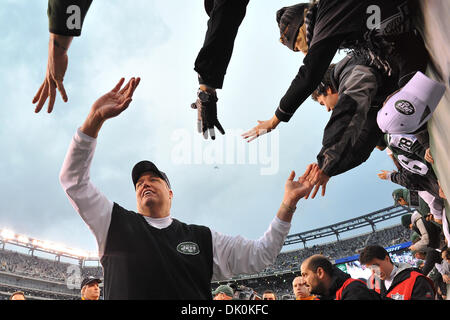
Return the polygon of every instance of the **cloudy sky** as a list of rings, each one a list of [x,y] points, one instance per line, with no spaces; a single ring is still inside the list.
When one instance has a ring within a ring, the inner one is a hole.
[[[330,115],[318,104],[308,98],[289,123],[282,123],[276,131],[249,145],[238,135],[254,126],[257,120],[271,119],[279,102],[302,63],[303,54],[292,52],[278,42],[279,32],[274,15],[281,6],[279,1],[254,1],[249,4],[246,17],[239,31],[223,88],[219,92],[218,117],[228,134],[213,141],[204,139],[194,131],[196,124],[196,112],[189,107],[195,99],[198,85],[193,65],[205,35],[207,18],[202,1],[94,0],[86,18],[81,37],[75,38],[69,51],[69,64],[64,83],[70,101],[63,103],[59,94],[52,114],[42,111],[37,115],[31,102],[45,75],[49,37],[46,1],[3,0],[0,9],[0,64],[1,68],[0,91],[2,106],[0,110],[0,196],[0,227],[33,237],[63,243],[69,246],[92,251],[97,251],[95,239],[69,202],[59,185],[58,175],[72,136],[85,119],[93,102],[113,87],[121,77],[138,76],[142,79],[129,108],[120,116],[107,122],[101,130],[91,173],[92,182],[110,199],[129,209],[136,209],[135,196],[131,178],[131,166],[143,159],[153,160],[169,176],[174,192],[172,216],[184,222],[206,225],[222,233],[256,239],[262,235],[279,208],[283,195],[285,182],[291,170],[301,175],[309,163],[313,163],[321,147],[323,129]],[[366,214],[392,205],[391,191],[398,186],[378,179],[376,174],[382,169],[390,170],[394,167],[385,153],[375,150],[370,159],[358,168],[329,180],[326,196],[299,202],[292,224],[291,233],[298,233]],[[291,5],[296,1],[283,1],[283,5]],[[295,249],[291,245],[283,250]]]

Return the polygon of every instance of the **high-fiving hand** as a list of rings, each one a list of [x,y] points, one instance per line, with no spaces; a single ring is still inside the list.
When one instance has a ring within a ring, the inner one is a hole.
[[[292,171],[285,185],[285,191],[283,201],[287,206],[294,208],[300,199],[307,196],[311,191],[313,186],[306,178],[306,173],[298,178],[298,180],[294,180],[295,176],[295,171]]]
[[[317,163],[313,163],[308,165],[306,170],[305,173],[306,179],[311,183],[313,187],[315,187],[312,195],[311,198],[314,199],[321,186],[322,188],[322,196],[325,196],[326,191],[326,187],[330,177],[323,172],[320,168]],[[309,193],[305,198],[307,199],[309,197]]]
[[[101,97],[93,104],[91,110],[97,118],[103,120],[103,121],[118,115],[126,109],[129,105],[131,103],[133,94],[141,79],[132,77],[125,86],[122,90],[121,88],[125,80],[123,77],[112,90]]]
[[[33,104],[37,103],[35,110],[36,113],[40,112],[48,97],[49,99],[47,112],[51,114],[55,102],[56,94],[56,88],[59,91],[64,102],[68,102],[68,98],[63,83],[63,81],[68,64],[68,58],[67,51],[73,38],[54,34],[51,33],[49,43],[48,59],[46,75],[44,81],[32,101]]]
[[[141,79],[132,77],[122,90],[121,88],[125,80],[123,77],[112,90],[96,100],[92,107],[88,116],[81,129],[81,131],[90,136],[96,138],[103,123],[108,119],[115,117],[124,111],[129,105],[131,103],[133,94]]]
[[[241,135],[245,140],[246,138],[248,143],[254,140],[260,136],[270,132],[276,128],[280,122],[276,116],[273,117],[273,118],[269,120],[263,121],[258,120],[258,125],[256,126],[252,129],[246,132]]]

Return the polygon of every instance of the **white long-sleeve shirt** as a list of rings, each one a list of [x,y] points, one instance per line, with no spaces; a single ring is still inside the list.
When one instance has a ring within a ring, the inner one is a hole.
[[[72,205],[93,233],[96,239],[100,258],[103,256],[112,215],[113,203],[94,186],[90,180],[90,168],[94,154],[97,140],[85,134],[78,129],[71,142],[60,173],[60,182]],[[230,236],[211,230],[213,253],[213,273],[212,280],[220,280],[227,279],[240,274],[251,274],[259,272],[273,263],[280,252],[291,225],[290,223],[275,217],[262,237],[257,240],[249,240],[239,236]],[[155,228],[166,228],[173,222],[170,215],[164,218],[157,219],[144,216],[147,222]]]

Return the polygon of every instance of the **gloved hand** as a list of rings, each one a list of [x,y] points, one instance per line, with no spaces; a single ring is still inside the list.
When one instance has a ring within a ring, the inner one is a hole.
[[[226,134],[224,130],[217,118],[217,101],[218,101],[216,93],[209,92],[201,90],[198,90],[196,102],[191,104],[191,107],[198,110],[198,117],[197,126],[198,132],[203,134],[204,138],[207,139],[209,134],[212,140],[215,140],[215,132],[214,127],[216,127],[222,134]]]

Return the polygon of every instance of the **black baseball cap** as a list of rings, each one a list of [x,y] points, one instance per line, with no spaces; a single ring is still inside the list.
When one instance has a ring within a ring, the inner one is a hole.
[[[136,184],[138,180],[142,175],[143,173],[148,172],[152,172],[165,181],[171,190],[171,186],[169,180],[164,172],[160,171],[153,162],[146,160],[144,160],[139,162],[133,167],[132,172],[132,180],[135,187],[136,189]]]
[[[81,284],[81,288],[82,288],[86,285],[94,282],[101,283],[102,283],[102,280],[96,277],[92,276],[89,276],[84,278]]]

